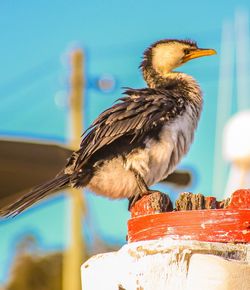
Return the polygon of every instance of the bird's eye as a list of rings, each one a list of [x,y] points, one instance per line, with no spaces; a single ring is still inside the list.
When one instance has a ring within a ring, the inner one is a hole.
[[[184,54],[186,55],[190,53],[190,49],[184,49]]]

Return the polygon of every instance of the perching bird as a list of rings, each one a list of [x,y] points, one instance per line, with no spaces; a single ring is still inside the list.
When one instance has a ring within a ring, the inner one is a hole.
[[[102,113],[84,133],[80,149],[72,154],[63,170],[53,179],[33,189],[24,196],[0,212],[3,217],[18,214],[39,200],[52,193],[69,186],[74,187],[87,187],[95,193],[112,198],[128,198],[134,203],[140,196],[152,192],[148,187],[167,177],[175,168],[181,159],[187,152],[193,139],[194,134],[202,109],[202,95],[199,85],[191,76],[173,70],[192,59],[215,54],[215,49],[200,49],[195,42],[188,40],[177,40],[166,39],[157,42],[145,50],[142,62],[140,66],[144,79],[147,84],[147,88],[137,89],[128,88],[124,91],[125,96],[119,99],[117,103]]]

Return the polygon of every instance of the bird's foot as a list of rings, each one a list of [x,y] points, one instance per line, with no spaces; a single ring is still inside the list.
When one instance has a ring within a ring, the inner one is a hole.
[[[128,199],[129,203],[128,204],[128,211],[132,210],[131,209],[137,201],[141,199],[142,195],[141,197],[140,193],[137,193],[137,194],[129,198]]]
[[[140,200],[143,196],[152,194],[156,192],[160,193],[158,192],[160,191],[152,190],[147,190],[149,191],[140,192],[133,196],[127,199],[129,200],[128,208],[129,212],[133,206],[134,206],[136,202]]]

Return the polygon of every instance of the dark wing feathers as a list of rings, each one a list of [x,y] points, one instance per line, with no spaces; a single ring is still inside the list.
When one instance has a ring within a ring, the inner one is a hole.
[[[185,110],[185,99],[181,97],[173,90],[143,89],[138,89],[134,90],[128,88],[125,92],[127,96],[119,99],[120,102],[114,105],[100,114],[90,127],[83,135],[83,139],[81,143],[81,147],[78,152],[79,156],[76,162],[76,168],[80,169],[85,162],[91,157],[91,155],[103,147],[113,142],[122,136],[131,136],[131,142],[137,138],[141,138],[148,132],[154,128],[161,125],[179,115]]]

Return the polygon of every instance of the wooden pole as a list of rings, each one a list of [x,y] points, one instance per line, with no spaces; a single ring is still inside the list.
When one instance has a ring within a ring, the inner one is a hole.
[[[70,98],[70,111],[71,119],[70,117],[71,125],[71,140],[70,145],[73,150],[78,150],[81,139],[81,135],[83,132],[83,119],[82,110],[83,106],[84,94],[83,89],[84,85],[83,58],[83,52],[79,49],[72,52],[71,58],[71,62],[72,68],[70,81],[71,85]]]
[[[84,209],[84,202],[82,190],[76,189],[70,189],[69,200],[71,208],[70,211],[70,240],[68,248],[65,252],[63,267],[63,290],[81,290],[80,268],[84,257],[84,243],[82,237],[82,220]],[[83,131],[83,123],[82,112],[84,95],[83,94],[84,81],[83,64],[83,53],[80,49],[73,51],[71,58],[71,63],[72,69],[70,83],[71,81],[70,102],[70,113],[71,131],[70,147],[74,150],[78,149],[79,147],[81,135]]]

